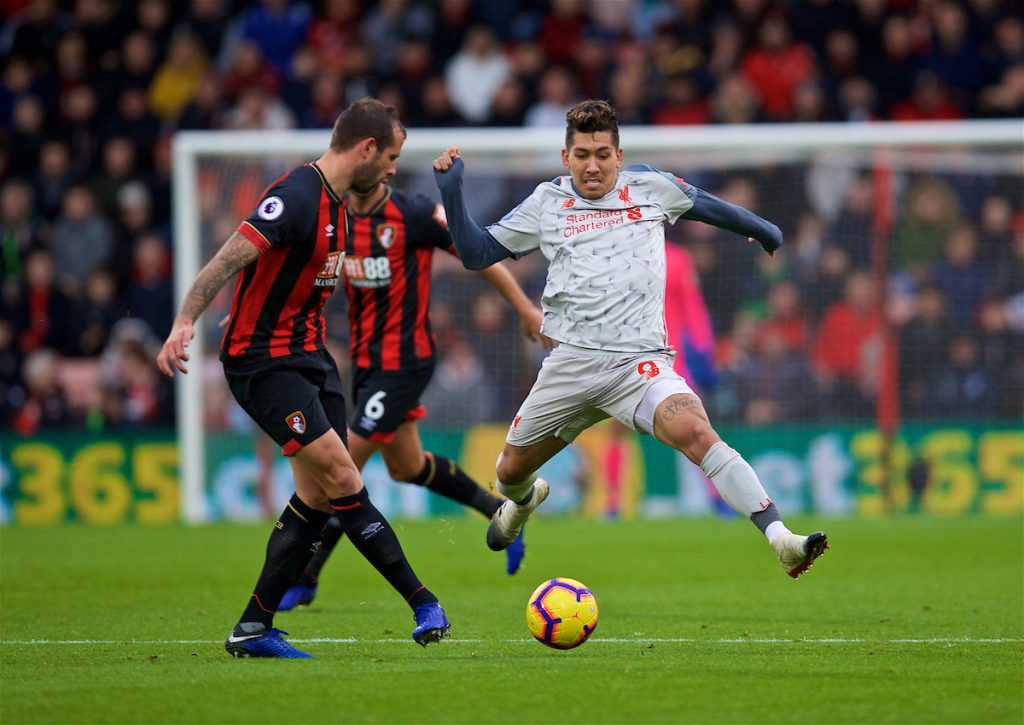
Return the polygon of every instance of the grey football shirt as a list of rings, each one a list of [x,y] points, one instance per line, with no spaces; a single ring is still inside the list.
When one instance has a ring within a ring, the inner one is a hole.
[[[599,200],[586,200],[576,192],[568,175],[538,185],[532,194],[500,221],[486,228],[488,232],[517,258],[539,249],[550,264],[542,300],[544,312],[543,333],[557,340],[586,348],[629,352],[662,349],[667,346],[664,313],[666,277],[664,222],[672,223],[694,205],[688,193],[691,188],[683,180],[648,166],[636,165],[620,172],[612,190]]]

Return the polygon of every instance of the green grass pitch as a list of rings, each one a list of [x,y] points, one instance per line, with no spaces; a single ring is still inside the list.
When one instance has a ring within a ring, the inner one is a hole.
[[[4,723],[517,722],[822,722],[1019,723],[1024,721],[1024,537],[1021,520],[908,518],[826,520],[832,548],[806,576],[795,582],[783,574],[766,543],[748,522],[715,520],[601,521],[541,517],[527,527],[528,558],[519,576],[507,577],[502,556],[486,550],[482,518],[397,523],[404,546],[421,577],[440,597],[453,623],[453,639],[421,649],[410,640],[411,612],[349,545],[343,545],[329,564],[314,607],[279,615],[276,624],[291,632],[291,640],[318,657],[309,661],[233,660],[223,650],[223,639],[239,614],[260,566],[269,524],[248,526],[4,529],[0,534],[0,719]],[[568,653],[547,649],[528,636],[523,612],[534,586],[555,575],[580,579],[595,592],[601,619],[592,641]],[[793,529],[807,531],[812,521],[794,519]]]

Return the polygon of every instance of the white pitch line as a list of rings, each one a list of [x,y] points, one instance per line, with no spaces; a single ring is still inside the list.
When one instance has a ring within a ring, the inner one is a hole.
[[[995,644],[1024,643],[1024,638],[973,638],[969,637],[869,639],[859,638],[810,638],[794,639],[772,638],[731,638],[709,639],[687,638],[618,638],[596,637],[590,642],[615,644],[833,644]],[[67,640],[30,639],[26,640],[2,640],[0,645],[10,646],[21,645],[117,645],[121,646],[140,645],[207,645],[222,644],[220,640]],[[412,639],[396,638],[359,640],[354,638],[293,638],[288,641],[297,644],[412,644]],[[450,639],[450,643],[471,644],[488,642],[482,639]],[[502,642],[514,644],[532,643],[533,639],[509,639]]]

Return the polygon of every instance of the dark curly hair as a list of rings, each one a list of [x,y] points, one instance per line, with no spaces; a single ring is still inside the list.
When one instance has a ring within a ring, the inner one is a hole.
[[[619,145],[618,113],[607,100],[590,99],[580,102],[568,111],[566,118],[567,123],[566,134],[566,149],[571,147],[574,134],[578,132],[588,133],[607,132],[611,133],[613,145],[617,149]]]

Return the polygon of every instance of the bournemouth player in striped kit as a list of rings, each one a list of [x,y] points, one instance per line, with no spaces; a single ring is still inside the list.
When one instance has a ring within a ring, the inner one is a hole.
[[[346,413],[341,381],[335,363],[325,348],[323,303],[337,285],[344,255],[342,195],[351,190],[369,193],[394,173],[406,133],[393,108],[369,98],[350,105],[336,120],[328,150],[319,159],[292,170],[265,191],[257,207],[195,278],[157,361],[164,374],[186,373],[187,347],[194,335],[194,322],[227,281],[238,274],[232,307],[222,345],[221,358],[228,384],[238,403],[280,447],[290,459],[296,490],[270,534],[262,570],[240,618],[226,640],[226,651],[238,657],[310,658],[287,642],[272,621],[281,597],[303,571],[329,517],[334,514],[359,551],[411,606],[416,624],[412,638],[423,646],[448,635],[450,624],[436,597],[416,577],[391,526],[370,501],[358,471],[346,447]]]
[[[428,414],[420,399],[433,374],[437,352],[429,314],[432,257],[436,249],[455,254],[441,206],[432,200],[381,184],[368,196],[351,190],[345,200],[348,219],[343,270],[350,325],[350,353],[353,370],[353,406],[349,427],[349,452],[360,471],[374,452],[379,450],[393,480],[419,485],[477,511],[490,519],[504,500],[479,487],[454,461],[423,450],[416,422]],[[481,271],[482,277],[495,287],[516,311],[524,334],[532,340],[547,340],[540,335],[542,312],[527,298],[509,271],[498,263]],[[343,533],[339,520],[329,520],[320,546],[301,578],[282,598],[279,611],[310,603],[315,596],[321,570]],[[525,552],[521,533],[506,550],[506,571],[516,573]]]

